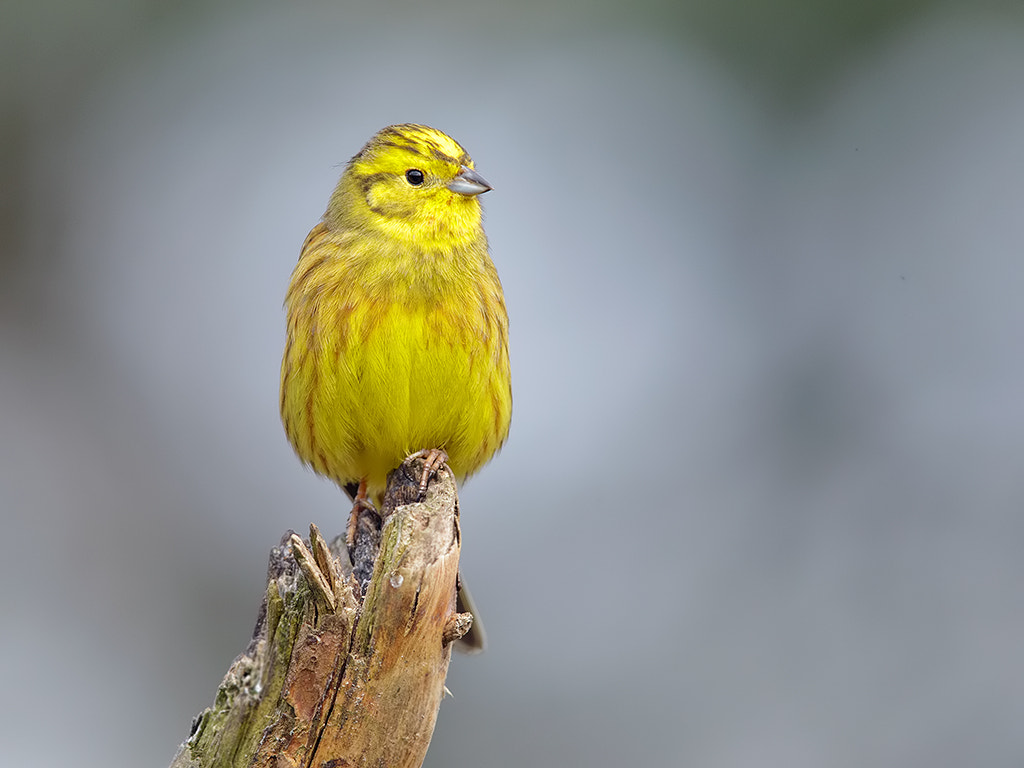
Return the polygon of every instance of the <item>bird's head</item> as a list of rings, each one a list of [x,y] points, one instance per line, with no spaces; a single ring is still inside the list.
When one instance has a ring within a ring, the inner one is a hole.
[[[423,125],[401,124],[381,129],[350,161],[330,201],[325,219],[328,226],[372,231],[397,240],[453,242],[477,237],[481,230],[481,210],[477,196],[493,188],[474,170],[472,158],[456,141],[441,131]]]

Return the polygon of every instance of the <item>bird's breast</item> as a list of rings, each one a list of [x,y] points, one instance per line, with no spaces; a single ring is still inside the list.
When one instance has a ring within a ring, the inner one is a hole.
[[[480,467],[497,450],[507,433],[511,408],[507,346],[507,320],[500,287],[484,282],[435,286],[413,282],[383,290],[344,290],[323,292],[317,298],[312,336],[306,341],[312,350],[296,380],[307,391],[299,399],[310,439],[292,440],[300,454],[318,471],[342,483],[368,476],[372,490],[383,487],[387,474],[408,454],[422,448],[444,448],[456,477],[465,477]],[[299,445],[308,445],[305,456]]]

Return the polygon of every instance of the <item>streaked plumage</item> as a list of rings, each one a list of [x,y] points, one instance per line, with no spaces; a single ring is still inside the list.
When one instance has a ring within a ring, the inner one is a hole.
[[[388,472],[415,450],[437,448],[447,452],[451,469],[460,481],[482,467],[506,440],[511,416],[508,323],[501,285],[488,252],[477,195],[490,188],[474,170],[472,161],[460,145],[436,129],[409,124],[383,128],[350,162],[336,187],[322,221],[307,236],[286,295],[287,339],[281,373],[281,413],[287,435],[301,460],[343,486],[364,481],[370,498],[381,499]]]

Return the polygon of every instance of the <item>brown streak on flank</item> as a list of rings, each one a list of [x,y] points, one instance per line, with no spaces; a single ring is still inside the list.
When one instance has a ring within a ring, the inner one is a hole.
[[[295,363],[300,369],[304,367],[312,350],[313,345],[316,341],[314,334],[313,343],[301,345]],[[298,337],[298,333],[300,326],[297,316],[293,329],[290,330],[288,349],[291,353],[294,340]],[[293,361],[289,360],[290,369]]]
[[[505,436],[502,432],[503,418],[501,406],[502,398],[500,393],[496,391],[492,391],[491,395],[492,405],[494,416],[494,435],[498,442],[499,448],[504,442]]]
[[[390,302],[386,299],[379,297],[374,297],[363,300],[367,308],[363,314],[363,321],[360,336],[360,340],[361,344],[365,345],[374,331],[381,322]]]
[[[279,397],[279,404],[281,417],[284,424],[286,433],[291,435],[290,424],[290,419],[286,411],[286,405],[288,386],[292,373],[290,358],[290,344],[286,347],[285,358],[285,369],[282,374],[282,379]]]
[[[306,427],[309,440],[310,457],[301,457],[312,463],[316,449],[316,442],[314,408],[314,403],[315,395],[319,389],[319,372],[315,360],[313,365],[308,366],[310,371],[310,384],[305,405],[305,411]],[[309,354],[308,348],[305,354]]]
[[[340,362],[350,329],[351,317],[355,309],[354,305],[350,303],[346,303],[339,307],[334,320],[335,324],[335,336],[338,342],[334,351],[336,361]]]
[[[494,346],[494,357],[496,363],[500,363],[504,351],[507,361],[508,330],[507,323],[500,321],[501,314],[496,316],[500,319],[496,323],[496,342]]]
[[[481,285],[478,290],[478,294],[481,307],[481,313],[484,318],[486,328],[485,332],[487,341],[493,342],[488,345],[491,351],[492,362],[500,363],[502,350],[506,344],[506,327],[502,319],[504,315],[504,309],[500,300],[496,301],[493,292],[486,289]]]
[[[288,431],[287,426],[288,422],[285,413],[286,392],[292,374],[291,355],[292,341],[289,333],[286,345],[283,361],[283,366],[279,399],[280,401],[280,411],[286,427],[286,432]]]

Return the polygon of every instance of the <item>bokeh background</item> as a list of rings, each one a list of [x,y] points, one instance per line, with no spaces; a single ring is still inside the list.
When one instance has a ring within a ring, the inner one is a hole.
[[[954,4],[931,0],[536,2],[212,2],[17,0],[3,4],[0,38],[0,515],[3,524],[0,740],[8,766],[165,766],[249,635],[263,590],[267,553],[287,528],[341,530],[347,506],[338,490],[300,467],[280,430],[276,405],[285,285],[307,230],[317,221],[343,164],[378,127],[407,120],[433,124],[461,140],[496,189],[482,200],[511,315],[516,413],[508,446],[463,492],[464,569],[483,610],[492,646],[484,656],[455,658],[427,766],[1019,766],[1024,763],[1024,20],[1019,4]]]

